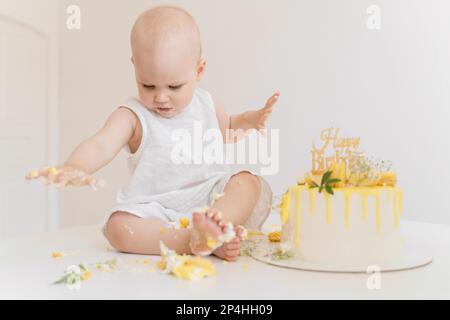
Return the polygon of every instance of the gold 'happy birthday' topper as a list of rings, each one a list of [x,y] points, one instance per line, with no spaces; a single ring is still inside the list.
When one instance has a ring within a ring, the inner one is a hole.
[[[363,152],[358,150],[360,143],[360,138],[339,138],[339,129],[331,127],[323,130],[320,135],[320,139],[322,143],[322,147],[317,147],[315,143],[312,144],[312,175],[322,175],[334,165],[345,161],[348,166],[353,161],[359,158],[363,157]]]

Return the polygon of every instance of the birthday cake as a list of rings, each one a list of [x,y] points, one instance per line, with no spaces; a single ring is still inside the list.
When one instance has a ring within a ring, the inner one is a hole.
[[[390,170],[390,162],[370,159],[360,150],[360,138],[339,138],[339,129],[329,128],[321,132],[319,147],[313,142],[312,151],[312,170],[298,179],[297,184],[289,187],[282,197],[280,205],[282,227],[281,243],[299,259],[325,266],[340,268],[366,268],[371,265],[381,264],[397,255],[403,246],[400,230],[400,219],[403,213],[401,188],[397,187],[396,173]]]

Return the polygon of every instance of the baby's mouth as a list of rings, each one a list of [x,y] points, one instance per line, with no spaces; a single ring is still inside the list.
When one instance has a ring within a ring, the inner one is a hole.
[[[164,107],[157,107],[157,110],[160,112],[168,112],[172,110],[174,108]]]

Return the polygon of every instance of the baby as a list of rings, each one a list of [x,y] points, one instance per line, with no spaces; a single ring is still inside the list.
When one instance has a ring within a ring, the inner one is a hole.
[[[214,255],[229,261],[235,261],[238,257],[244,228],[231,226],[243,226],[255,230],[261,228],[271,209],[271,191],[265,180],[247,171],[233,172],[224,164],[176,164],[172,159],[174,143],[170,135],[177,129],[184,129],[193,136],[193,122],[200,121],[204,129],[219,129],[225,143],[235,143],[236,139],[230,139],[227,130],[264,129],[266,121],[280,93],[273,94],[262,109],[231,116],[227,115],[222,106],[212,99],[208,92],[196,86],[204,72],[206,63],[203,58],[199,31],[193,18],[181,8],[161,6],[149,10],[140,15],[132,29],[131,38],[132,57],[139,97],[128,99],[110,115],[105,124],[94,136],[81,143],[64,163],[56,168],[45,168],[28,175],[29,179],[44,177],[47,184],[54,183],[59,186],[74,185],[94,185],[98,182],[91,175],[114,159],[123,147],[132,154],[128,160],[132,175],[127,185],[118,192],[116,205],[106,216],[103,233],[113,247],[119,251],[140,254],[160,254],[160,241],[180,254]],[[182,227],[174,227],[180,220]]]

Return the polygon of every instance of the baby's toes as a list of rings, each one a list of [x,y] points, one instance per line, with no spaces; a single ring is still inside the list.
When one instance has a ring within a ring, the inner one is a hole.
[[[216,209],[212,208],[208,208],[205,213],[206,217],[208,218],[212,218],[217,211]]]
[[[223,216],[222,212],[218,211],[216,211],[212,217],[212,218],[218,225],[222,220]]]
[[[205,216],[203,213],[195,212],[194,211],[192,218],[192,220],[194,227],[199,228],[203,228],[206,222]]]
[[[217,211],[214,209],[209,209],[204,217],[205,217],[205,229],[206,233],[215,238],[219,237],[222,233],[222,229],[218,224],[217,216]]]
[[[229,261],[233,261],[233,262],[237,260],[239,256],[240,251],[239,248],[237,249],[226,249],[225,252],[226,259]]]
[[[239,237],[240,240],[246,240],[248,233],[246,229],[242,226],[236,226],[235,229],[236,236]]]
[[[242,227],[238,226],[236,226],[235,229],[236,236],[240,238],[242,237],[243,231]]]
[[[222,221],[218,223],[220,224],[219,225],[221,229],[222,233],[224,233],[224,234],[228,232],[228,225],[226,224]]]
[[[233,239],[231,242],[224,244],[226,245],[226,249],[229,250],[239,250],[240,248],[240,242],[239,238],[237,238]]]

